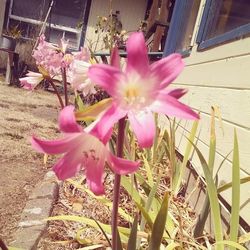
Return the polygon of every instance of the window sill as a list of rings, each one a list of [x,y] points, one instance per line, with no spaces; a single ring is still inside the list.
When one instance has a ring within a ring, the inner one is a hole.
[[[244,25],[237,28],[231,31],[227,32],[223,34],[207,40],[201,42],[199,45],[197,50],[200,51],[211,48],[216,46],[221,45],[225,43],[230,42],[233,40],[235,40],[243,38],[245,36],[250,35],[250,23],[245,25]]]
[[[10,15],[9,18],[17,21],[20,21],[36,25],[43,25],[43,22],[41,21],[36,20],[29,18],[27,18],[19,16],[14,15]],[[80,34],[81,31],[79,29],[68,27],[61,25],[55,24],[51,24],[50,27],[53,29],[59,30],[61,31],[65,31],[77,34]],[[46,26],[50,26],[49,25],[50,24],[46,23]]]

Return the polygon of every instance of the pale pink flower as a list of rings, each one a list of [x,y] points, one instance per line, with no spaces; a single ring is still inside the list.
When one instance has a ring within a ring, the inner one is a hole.
[[[92,93],[92,94],[96,93],[96,91],[94,87],[94,85],[90,80],[87,74],[88,70],[91,65],[91,64],[81,60],[74,60],[72,63],[68,72],[68,80],[71,84],[73,89],[77,90],[82,92],[84,96],[85,96]]]
[[[109,165],[110,169],[116,173],[121,175],[130,173],[135,171],[139,168],[139,163],[116,157],[111,153],[106,145],[111,135],[111,130],[99,137],[99,135],[94,123],[91,127],[84,129],[76,123],[73,106],[67,106],[60,112],[59,121],[60,130],[64,133],[64,138],[50,141],[41,140],[33,136],[31,141],[34,148],[40,152],[50,154],[65,154],[54,166],[53,169],[59,179],[63,180],[75,176],[78,171],[84,168],[87,181],[87,183],[92,191],[97,195],[104,194],[103,179],[103,175],[105,162]]]
[[[88,62],[90,59],[90,54],[87,48],[81,47],[81,50],[77,52],[72,52],[73,55],[75,60],[79,60]]]
[[[37,47],[34,51],[33,53],[33,57],[34,57],[38,66],[42,66],[50,75],[52,77],[61,73],[62,59],[63,61],[64,54],[61,49],[65,49],[65,46],[61,48],[51,43],[45,41],[45,37],[43,34],[39,39],[39,43]]]
[[[19,79],[20,81],[20,85],[25,89],[32,90],[44,79],[42,74],[40,73],[38,73],[30,71],[25,75],[27,76]]]
[[[108,92],[113,99],[113,103],[100,119],[97,128],[100,134],[105,133],[112,128],[114,124],[120,119],[128,115],[131,127],[135,134],[141,147],[151,147],[155,136],[155,124],[153,112],[188,119],[197,119],[200,117],[187,106],[176,100],[184,94],[183,89],[169,90],[165,88],[180,74],[184,66],[181,55],[177,54],[173,54],[150,65],[148,60],[146,44],[142,33],[133,33],[129,38],[127,42],[127,64],[124,72],[117,67],[103,64],[96,64],[91,66],[88,73],[90,79]],[[118,54],[114,52],[115,58],[111,59],[118,65],[117,60]]]
[[[62,67],[63,67],[67,69],[68,69],[73,62],[74,62],[74,58],[72,54],[67,53],[65,54],[64,55],[62,59],[62,63],[61,61]]]
[[[63,38],[61,38],[59,45],[60,50],[64,53],[62,54],[65,54],[68,46],[69,44],[69,40],[65,40],[64,36]]]

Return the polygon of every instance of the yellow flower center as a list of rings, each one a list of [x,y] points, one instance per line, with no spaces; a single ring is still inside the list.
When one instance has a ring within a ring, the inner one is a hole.
[[[125,90],[125,99],[127,102],[131,102],[132,100],[132,102],[139,96],[139,92],[138,87],[134,86],[130,87],[130,86],[126,89]]]
[[[139,108],[145,104],[145,98],[143,94],[144,94],[143,90],[141,88],[138,84],[128,84],[123,91],[123,96],[125,103],[126,106],[132,106],[135,108]]]

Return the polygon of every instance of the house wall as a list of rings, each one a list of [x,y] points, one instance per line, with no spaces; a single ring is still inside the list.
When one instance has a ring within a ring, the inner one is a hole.
[[[174,82],[177,87],[181,87],[189,89],[189,93],[181,100],[196,110],[200,112],[201,118],[197,136],[198,141],[197,143],[198,147],[208,160],[210,131],[210,119],[211,105],[220,107],[222,118],[222,128],[218,118],[216,121],[216,136],[217,140],[216,169],[233,148],[234,129],[236,129],[239,143],[241,172],[241,176],[244,177],[250,174],[250,69],[250,36],[236,41],[226,43],[206,50],[207,51],[197,52],[197,44],[193,47],[190,56],[184,59],[186,66],[183,72]],[[250,225],[250,183],[241,185],[241,215]],[[181,121],[180,126],[177,131],[177,136],[176,143],[181,153],[184,152],[187,141],[185,135],[187,135],[192,125],[191,121]],[[219,185],[232,181],[232,153],[230,155],[219,171]],[[196,154],[193,154],[192,161],[197,171],[202,175],[202,170],[200,162]],[[231,189],[222,193],[222,195],[230,204],[231,200]],[[194,36],[197,32],[199,23],[198,21],[194,32]]]
[[[126,31],[136,31],[140,25],[140,23],[144,18],[147,4],[147,0],[139,0],[135,1],[131,0],[123,1],[125,0],[113,0],[112,3],[113,14],[116,11],[120,11],[120,19],[122,23],[123,27]],[[86,33],[85,46],[87,46],[97,41],[97,34],[95,34],[96,25],[97,21],[97,16],[104,16],[108,17],[110,12],[110,0],[92,0],[89,16],[88,24]],[[103,51],[102,42],[100,42],[95,51]],[[95,46],[91,47],[94,48]]]

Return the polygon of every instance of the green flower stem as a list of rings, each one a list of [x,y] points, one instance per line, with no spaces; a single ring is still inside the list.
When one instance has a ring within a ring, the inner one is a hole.
[[[119,174],[115,174],[114,185],[113,205],[112,212],[112,219],[111,223],[112,233],[112,248],[113,250],[117,250],[118,236],[118,209],[119,205],[120,189],[121,176]],[[123,152],[124,136],[126,121],[125,123],[125,118],[123,118],[119,121],[118,125],[118,129],[117,148],[117,156],[119,157],[123,157]]]
[[[46,78],[47,82],[48,80],[49,82],[53,88],[58,98],[61,108],[62,110],[64,108],[64,104],[60,95],[56,87],[56,86],[51,78]]]
[[[64,89],[65,102],[65,106],[69,105],[68,104],[68,96],[67,85],[67,81],[66,70],[64,66],[62,69],[62,78]]]

